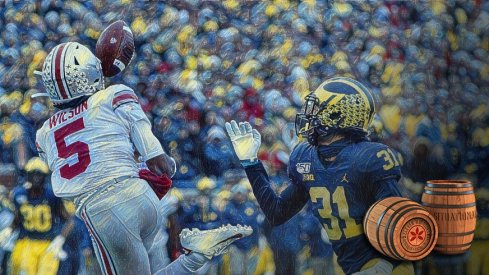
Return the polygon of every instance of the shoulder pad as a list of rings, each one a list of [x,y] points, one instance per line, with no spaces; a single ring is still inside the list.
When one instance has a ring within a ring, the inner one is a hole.
[[[114,110],[120,106],[124,104],[132,102],[135,103],[139,103],[138,97],[132,89],[126,86],[122,85],[118,85],[118,86],[122,86],[119,90],[115,92],[113,97],[112,100],[112,107]]]
[[[372,142],[362,142],[358,144],[355,154],[355,165],[360,173],[364,174],[373,181],[389,178],[395,178],[399,179],[401,175],[400,162],[395,151],[384,144]]]
[[[132,102],[138,102],[138,98],[134,92],[130,87],[120,84],[112,85],[103,90],[96,93],[90,98],[93,105],[110,105],[111,108],[115,109],[125,103]]]

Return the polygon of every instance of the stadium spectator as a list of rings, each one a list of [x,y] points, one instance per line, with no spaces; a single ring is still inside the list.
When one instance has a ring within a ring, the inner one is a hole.
[[[224,171],[238,167],[233,152],[231,145],[227,137],[223,128],[219,126],[215,126],[210,128],[207,134],[206,142],[203,146],[203,150],[202,161],[205,174],[209,176],[220,177],[223,175]]]

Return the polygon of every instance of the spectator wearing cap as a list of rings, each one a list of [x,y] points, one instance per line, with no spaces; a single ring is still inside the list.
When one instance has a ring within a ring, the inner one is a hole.
[[[238,167],[236,163],[236,159],[228,139],[222,127],[218,126],[215,126],[208,130],[206,142],[203,146],[203,151],[202,162],[205,174],[209,176],[220,177],[226,170]]]

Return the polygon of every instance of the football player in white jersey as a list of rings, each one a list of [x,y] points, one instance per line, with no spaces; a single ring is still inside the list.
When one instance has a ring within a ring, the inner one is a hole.
[[[161,215],[158,210],[158,202],[171,186],[171,178],[176,170],[175,161],[163,151],[162,147],[151,131],[151,125],[138,102],[138,98],[132,89],[123,85],[115,85],[105,88],[100,60],[87,48],[75,41],[57,45],[46,57],[41,75],[47,93],[33,96],[48,96],[58,111],[44,123],[37,133],[36,140],[40,156],[48,165],[52,173],[53,191],[57,196],[73,200],[77,209],[76,214],[83,219],[91,235],[98,261],[105,274],[187,274],[195,271],[213,257],[222,253],[233,240],[252,234],[251,228],[239,226],[227,226],[207,231],[184,229],[180,235],[182,245],[187,253],[168,265],[164,255],[165,244],[161,234]],[[150,170],[140,171],[135,160],[135,149]]]

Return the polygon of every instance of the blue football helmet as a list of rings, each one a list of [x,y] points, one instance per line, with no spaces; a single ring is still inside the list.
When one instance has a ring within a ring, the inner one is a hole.
[[[306,137],[311,144],[316,145],[318,137],[326,137],[336,133],[346,133],[357,136],[364,137],[368,135],[368,129],[373,119],[376,112],[375,100],[373,95],[368,88],[359,82],[351,78],[343,77],[335,77],[325,81],[313,92],[306,96],[301,112],[296,115],[295,127],[297,136]]]

